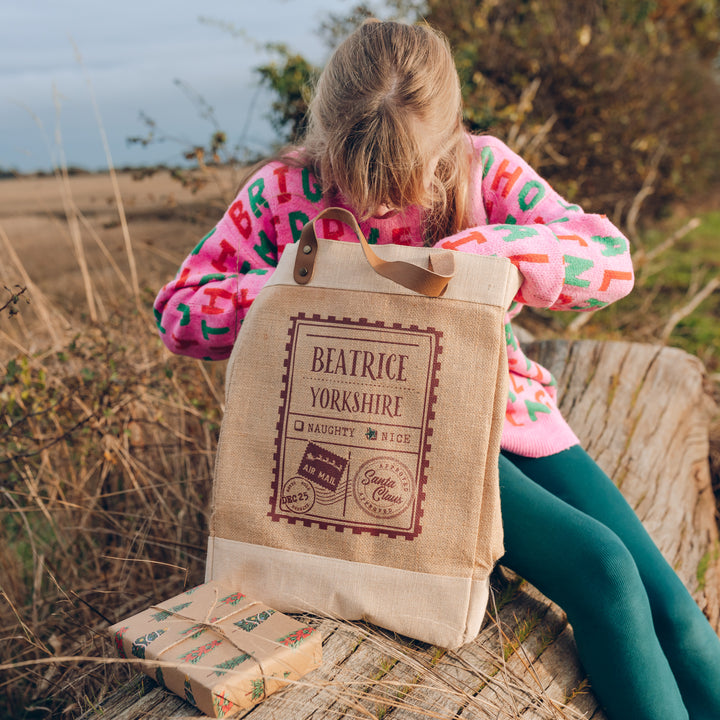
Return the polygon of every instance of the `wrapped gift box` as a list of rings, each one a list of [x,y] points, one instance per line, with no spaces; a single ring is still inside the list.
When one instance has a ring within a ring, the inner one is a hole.
[[[118,652],[124,657],[135,657],[149,662],[142,664],[143,671],[164,687],[182,697],[211,717],[225,717],[259,702],[272,693],[320,665],[322,652],[321,635],[315,629],[217,582],[209,582],[150,608],[110,628]]]

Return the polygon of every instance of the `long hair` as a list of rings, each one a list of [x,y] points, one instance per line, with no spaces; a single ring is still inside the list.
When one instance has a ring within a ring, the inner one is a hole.
[[[468,226],[468,189],[471,151],[462,123],[462,105],[459,80],[447,39],[427,24],[412,25],[371,19],[365,22],[338,46],[319,77],[309,106],[307,130],[299,143],[275,156],[289,164],[308,167],[319,182],[326,197],[341,196],[362,220],[369,219],[383,204],[401,212],[413,205],[424,209],[425,242],[429,245]]]
[[[413,205],[426,209],[426,240],[430,244],[466,226],[468,177],[470,151],[462,124],[462,107],[459,81],[447,39],[427,24],[414,25],[372,20],[365,22],[337,48],[319,78],[309,108],[308,128],[302,144],[304,164],[309,165],[327,194],[339,192],[363,221],[384,204],[401,211]]]

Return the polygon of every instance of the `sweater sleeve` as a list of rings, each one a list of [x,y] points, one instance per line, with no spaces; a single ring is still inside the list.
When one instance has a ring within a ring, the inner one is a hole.
[[[229,356],[241,324],[250,305],[276,266],[278,259],[277,234],[272,212],[264,188],[272,169],[266,166],[248,181],[215,227],[201,240],[182,264],[176,277],[161,289],[154,303],[155,320],[162,339],[172,352],[205,359],[223,359]]]
[[[631,290],[634,279],[628,240],[604,215],[584,213],[579,206],[566,203],[528,164],[499,140],[483,136],[472,138],[476,159],[471,180],[471,203],[476,215],[487,217],[487,224],[466,229],[439,242],[436,246],[481,254],[508,257],[522,273],[524,280],[516,298],[519,302],[536,307],[557,310],[595,310],[623,297]]]

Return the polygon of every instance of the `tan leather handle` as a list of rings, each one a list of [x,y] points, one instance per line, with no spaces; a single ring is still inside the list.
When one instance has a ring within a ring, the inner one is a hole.
[[[332,207],[324,210],[304,226],[299,243],[293,277],[298,284],[307,284],[312,277],[317,251],[317,235],[315,223],[322,218],[334,219],[346,224],[355,232],[368,262],[377,273],[415,292],[431,297],[437,297],[442,295],[454,274],[454,260],[452,251],[435,254],[434,258],[429,258],[429,267],[425,268],[405,261],[386,261],[379,257],[369,245],[352,213],[342,208]]]

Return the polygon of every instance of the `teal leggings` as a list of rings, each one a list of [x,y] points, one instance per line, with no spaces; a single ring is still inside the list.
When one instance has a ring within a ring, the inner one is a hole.
[[[545,458],[527,458],[503,452],[500,458],[500,484],[506,553],[500,562],[528,581],[565,610],[574,632],[579,654],[595,693],[611,720],[720,720],[720,640],[672,568],[668,565],[630,506],[610,480],[579,445]]]

